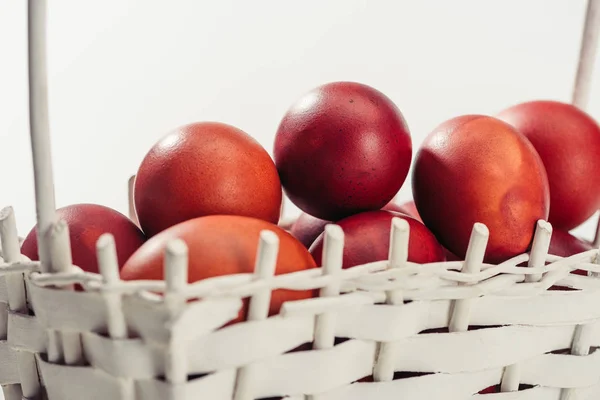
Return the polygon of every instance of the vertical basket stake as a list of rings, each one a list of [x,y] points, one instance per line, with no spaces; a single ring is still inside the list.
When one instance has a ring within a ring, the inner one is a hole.
[[[21,255],[19,241],[17,234],[16,221],[12,207],[7,207],[0,211],[0,237],[5,261],[10,264],[21,260]],[[34,354],[22,350],[18,352],[18,368],[20,377],[22,397],[27,398],[37,398],[41,392],[41,386]],[[9,274],[5,276],[8,293],[8,302],[10,311],[27,315],[28,312],[24,276],[22,273]]]
[[[339,225],[330,224],[325,227],[323,251],[322,262],[323,260],[322,271],[323,275],[336,275],[341,271],[343,264],[344,234],[342,229]],[[335,314],[331,312],[326,312],[316,316],[313,345],[313,349],[318,350],[322,350],[332,348],[335,343]],[[338,296],[341,284],[339,279],[336,279],[318,291],[320,297],[331,297]],[[307,395],[305,400],[311,400],[315,397],[311,395]]]
[[[46,0],[28,0],[28,58],[29,104],[30,133],[33,164],[37,222],[38,248],[42,271],[50,271],[50,264],[49,245],[47,241],[46,232],[50,229],[55,217],[55,200],[50,140],[49,134],[48,99],[47,74],[46,38],[46,20],[47,4]]]
[[[544,267],[550,244],[552,232],[553,230],[551,224],[543,220],[538,220],[531,248],[528,264],[528,268],[540,268]],[[539,282],[542,278],[542,274],[531,274],[525,276],[525,282]]]
[[[546,221],[542,220],[538,220],[533,240],[528,263],[528,268],[542,268],[545,264],[546,257],[548,253],[552,232],[552,226]],[[519,364],[513,364],[505,367],[503,373],[500,388],[501,392],[510,392],[519,390],[521,373]],[[525,275],[525,282],[537,282],[542,279],[542,274]]]
[[[343,230],[337,225],[326,225],[325,232],[323,254],[322,261],[323,275],[334,275],[341,271],[343,263],[343,257],[344,235]],[[335,314],[329,312],[318,315],[316,318],[313,348],[318,350],[330,348],[334,346],[335,338]],[[319,297],[331,297],[339,295],[340,283],[338,279],[320,290]]]
[[[471,234],[464,263],[460,272],[470,274],[479,273],[481,269],[481,265],[483,261],[489,236],[489,229],[483,224],[479,223],[475,223]],[[449,332],[459,332],[468,330],[471,308],[473,299],[460,299],[454,301],[454,306],[450,320],[449,327]]]
[[[120,281],[118,261],[114,238],[112,234],[106,233],[99,237],[96,246],[99,269],[104,281],[105,286],[109,289],[114,286],[118,285]],[[127,338],[127,327],[125,317],[122,308],[122,299],[121,294],[108,291],[103,295],[107,306],[107,316],[108,334],[113,339],[123,339]]]
[[[17,233],[16,222],[13,209],[12,207],[6,207],[0,211],[0,239],[5,261],[10,264],[21,260],[21,255],[19,241]],[[8,293],[8,303],[11,311],[26,314],[28,313],[27,304],[26,293],[23,273],[11,274],[5,277]]]
[[[405,267],[408,256],[410,229],[408,221],[394,216],[391,226],[391,230],[389,252],[389,268],[400,268]],[[392,342],[380,343],[376,361],[373,372],[373,377],[374,381],[389,381],[393,379],[394,373],[394,360],[396,344]],[[395,305],[399,305],[403,304],[403,296],[400,290],[390,291],[386,293],[386,304]]]
[[[186,298],[184,292],[188,282],[188,248],[185,242],[180,239],[174,239],[167,244],[166,248],[164,264],[165,270],[166,290],[164,296],[165,303],[172,317],[176,317],[183,309],[186,303]],[[171,336],[167,351],[165,374],[166,380],[170,383],[175,385],[184,384],[187,380],[187,360],[185,343],[181,343],[176,337]]]
[[[128,333],[126,321],[122,306],[122,297],[120,293],[114,293],[109,290],[120,283],[118,260],[114,238],[112,234],[106,233],[100,236],[96,244],[96,248],[99,270],[103,278],[104,283],[104,287],[108,289],[103,295],[107,309],[107,318],[108,334],[110,338],[116,340],[128,338]],[[121,380],[123,384],[121,387],[120,399],[125,399],[129,400],[134,398],[134,388],[132,379],[127,378]]]
[[[49,231],[49,237],[51,264],[53,272],[68,272],[72,267],[72,260],[70,243],[69,230],[67,223],[63,220],[60,220],[51,226],[53,227]],[[80,333],[76,332],[60,332],[62,340],[64,362],[68,365],[81,365],[83,362],[83,352]],[[73,284],[71,285],[64,290],[74,290]]]
[[[256,258],[254,275],[256,280],[266,280],[274,276],[276,267],[279,247],[279,238],[273,231],[263,230],[260,234],[259,244]],[[250,298],[247,321],[257,321],[266,319],[269,313],[271,298],[271,289],[268,288],[256,293]],[[235,388],[234,400],[254,400],[251,390],[251,366],[247,366],[239,369],[237,373]]]

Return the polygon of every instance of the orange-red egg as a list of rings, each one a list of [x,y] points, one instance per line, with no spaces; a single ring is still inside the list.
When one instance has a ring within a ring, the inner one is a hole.
[[[443,249],[434,236],[424,225],[412,217],[391,211],[378,210],[358,214],[348,217],[336,222],[344,232],[343,268],[349,268],[354,266],[388,259],[392,219],[396,217],[406,220],[410,228],[409,241],[408,261],[419,263],[427,263],[445,260]],[[310,251],[318,265],[321,265],[324,240],[324,234],[321,234],[311,247]]]
[[[493,117],[470,115],[452,119],[438,126],[425,140],[416,157],[412,178],[414,200],[423,222],[436,236],[442,245],[459,258],[464,259],[474,223],[479,222],[489,227],[490,235],[485,258],[486,262],[500,262],[524,252],[529,248],[537,221],[548,217],[549,205],[549,190],[547,176],[540,158],[530,142],[512,126]]]
[[[96,242],[102,234],[109,233],[114,236],[119,266],[122,267],[130,256],[147,240],[141,230],[126,216],[110,208],[93,204],[74,204],[56,210],[57,218],[65,221],[68,225],[69,229],[73,263],[86,271],[95,273],[99,272],[96,254]],[[38,260],[37,229],[33,228],[25,239],[21,248],[21,253],[34,260]]]
[[[592,216],[600,207],[600,127],[592,117],[573,105],[554,101],[531,101],[514,106],[500,113],[498,117],[512,125],[529,139],[539,154],[547,171],[550,188],[550,208],[549,221],[557,228],[567,231],[576,227]]]
[[[258,142],[241,130],[225,124],[213,122],[203,122],[183,126],[166,135],[150,150],[140,165],[135,181],[134,196],[136,212],[142,229],[149,237],[169,227],[184,221],[202,216],[223,214],[247,216],[277,223],[281,212],[282,191],[276,168],[270,156]]]
[[[319,87],[302,96],[285,115],[277,130],[274,147],[274,157],[286,194],[294,204],[307,213],[319,219],[336,220],[362,211],[379,209],[392,199],[404,182],[408,172],[412,156],[412,145],[408,127],[400,111],[394,103],[382,93],[371,87],[354,82],[334,82]]]
[[[288,233],[274,224],[258,219],[240,216],[215,215],[192,219],[168,228],[150,239],[128,260],[121,272],[122,279],[127,280],[145,279],[154,280],[163,280],[163,262],[166,245],[171,239],[180,238],[188,245],[189,253],[188,282],[194,282],[212,277],[243,273],[253,273],[255,264],[260,232],[267,229],[273,232],[279,237],[279,249],[275,274],[278,275],[317,267],[315,262],[306,248],[297,240]],[[284,301],[312,298],[313,291],[275,290],[272,295],[270,307],[270,315],[276,314]],[[246,319],[247,303],[237,320]]]

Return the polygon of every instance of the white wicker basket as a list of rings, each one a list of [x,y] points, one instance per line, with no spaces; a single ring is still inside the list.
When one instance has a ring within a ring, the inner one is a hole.
[[[399,218],[392,222],[389,260],[342,270],[343,231],[333,224],[327,227],[322,268],[273,277],[279,239],[272,232],[262,231],[254,274],[224,276],[187,285],[187,250],[182,240],[169,243],[165,257],[165,281],[120,282],[113,238],[104,234],[97,244],[101,275],[85,273],[72,265],[67,225],[54,219],[54,196],[48,131],[45,62],[45,0],[29,0],[31,129],[40,243],[40,262],[31,262],[21,255],[12,208],[5,208],[0,214],[0,233],[3,263],[0,270],[0,381],[7,399],[95,400],[173,399],[250,400],[275,397],[328,400],[441,399],[449,400],[485,396],[490,399],[600,399],[600,340],[600,260],[597,249],[566,258],[547,255],[552,229],[549,223],[539,220],[531,252],[495,266],[482,263],[488,237],[487,227],[475,224],[465,261],[418,265],[407,262],[408,224]],[[574,101],[580,106],[586,103],[600,20],[600,0],[589,3]],[[320,298],[285,303],[277,316],[266,318],[271,291],[277,288],[297,290],[320,289]],[[245,297],[251,297],[248,322],[218,328],[236,317]],[[503,392],[483,395],[477,392],[497,384]],[[588,277],[569,273],[575,268],[589,271]],[[313,349],[293,350],[309,342]],[[555,285],[576,290],[548,290]],[[73,291],[75,283],[84,287],[86,291]]]

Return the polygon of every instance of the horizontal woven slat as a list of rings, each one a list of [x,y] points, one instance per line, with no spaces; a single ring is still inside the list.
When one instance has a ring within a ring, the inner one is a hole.
[[[15,348],[22,348],[33,352],[42,353],[46,351],[47,338],[45,330],[39,325],[37,318],[31,316],[13,313],[8,313],[9,323],[8,340],[9,344]]]
[[[584,290],[596,290],[600,287],[600,282],[595,279],[591,279],[587,276],[575,274],[569,274],[559,281],[559,285],[572,288],[576,288]]]
[[[494,369],[485,371],[472,373],[428,375],[386,382],[368,383],[358,383],[341,387],[323,394],[316,399],[320,400],[396,400],[400,399],[421,400],[464,400],[483,389],[496,384],[501,381],[502,369]]]
[[[596,307],[600,302],[600,290],[592,291],[550,291],[535,295],[519,297],[487,296],[478,299],[474,304],[471,315],[471,325],[492,325],[515,324],[538,325],[575,324],[588,322],[600,319],[600,307]]]
[[[474,301],[470,316],[470,325],[488,325],[486,326],[517,324],[536,325],[572,324],[589,322],[600,318],[600,291],[586,292],[588,291],[574,292],[550,291],[541,295],[529,297],[485,296]],[[443,327],[447,327],[450,316],[452,302],[448,300],[416,301],[401,306],[381,305],[359,305],[340,311],[337,318],[337,328],[336,332],[338,336],[380,341],[396,341],[425,330]]]
[[[357,380],[371,373],[377,345],[373,342],[349,341],[330,349],[316,351],[292,353],[280,356],[273,359],[257,363],[249,367],[249,392],[257,398],[275,396],[283,393],[291,395],[321,393]]]
[[[75,292],[58,290],[49,288],[41,287],[32,283],[28,286],[29,290],[30,299],[40,324],[45,327],[67,331],[76,331],[81,332],[86,331],[99,332],[106,331],[106,307],[102,297],[98,292]]]
[[[516,392],[509,392],[480,395],[476,395],[472,396],[471,400],[560,400],[561,391],[553,388],[535,387]]]
[[[587,356],[579,356],[560,354],[547,354],[538,356],[526,361],[521,365],[522,381],[526,383],[531,382],[544,386],[562,388],[583,388],[593,386],[598,386],[600,382],[600,351],[597,351],[592,354]]]
[[[136,389],[136,400],[198,400],[202,399],[219,400],[231,400],[236,376],[235,370],[225,370],[197,379],[192,380],[182,385],[170,385],[162,381],[153,380],[143,381],[138,381],[135,383]]]
[[[139,339],[115,340],[92,333],[84,333],[82,336],[82,343],[88,361],[91,365],[104,371],[111,375],[118,377],[128,377],[136,379],[149,379],[164,374],[164,352],[155,346],[150,346]]]
[[[123,303],[123,309],[134,331],[146,340],[163,343],[169,341],[172,335],[178,339],[186,341],[202,335],[220,327],[229,321],[237,317],[242,304],[240,299],[232,298],[212,299],[205,301],[196,301],[188,304],[186,308],[177,317],[172,317],[167,307],[163,303],[156,304],[137,297],[127,297]]]
[[[569,348],[573,340],[574,326],[538,327],[514,326],[505,326],[497,328],[483,329],[464,332],[418,335],[396,342],[395,351],[395,370],[400,371],[427,372],[439,372],[450,373],[476,371],[502,367],[520,362],[550,351]],[[596,335],[592,341],[592,345],[600,345],[600,336]],[[600,333],[597,329],[594,333]]]
[[[51,399],[72,400],[105,400],[109,399],[119,400],[123,398],[122,393],[125,389],[125,383],[123,380],[110,376],[99,370],[87,367],[68,366],[51,364],[44,361],[38,357],[38,364],[45,383],[48,394]]]
[[[16,367],[17,365],[17,354],[15,350],[10,347],[6,341],[0,341],[0,384],[12,384],[20,382],[18,370]]]
[[[401,307],[389,305],[374,305],[356,306],[350,309],[341,310],[336,317],[336,334],[341,337],[345,337],[381,341],[394,341],[414,335],[421,331],[432,328],[447,326],[450,317],[451,301],[437,301],[435,302],[412,302]]]
[[[372,383],[358,383],[346,386],[317,396],[314,400],[395,400],[399,399],[424,400],[440,399],[449,400],[560,400],[562,391],[558,388],[544,387],[539,386],[515,392],[510,392],[480,395],[476,393],[482,389],[499,383],[502,375],[502,368],[480,372],[455,374],[451,375],[443,374],[429,375],[386,382]],[[600,385],[594,385],[577,391],[577,400],[597,400],[600,395]]]
[[[200,373],[242,366],[273,357],[295,348],[304,343],[312,341],[314,328],[314,318],[307,317],[287,318],[276,317],[261,321],[257,321],[233,325],[200,338],[188,344],[189,350],[189,369],[195,373]]]

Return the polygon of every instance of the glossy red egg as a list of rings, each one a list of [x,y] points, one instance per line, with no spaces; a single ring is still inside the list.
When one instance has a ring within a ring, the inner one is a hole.
[[[458,257],[464,259],[474,223],[479,222],[485,224],[490,232],[485,262],[497,263],[527,251],[532,240],[536,223],[540,219],[546,219],[549,211],[549,193],[548,180],[542,163],[531,143],[512,126],[493,117],[474,115],[469,115],[452,119],[441,124],[426,138],[415,160],[412,183],[415,203],[424,223],[435,235],[443,246]]]
[[[93,204],[74,204],[56,210],[57,218],[65,221],[68,225],[69,229],[73,263],[88,272],[98,273],[99,269],[96,254],[96,242],[103,233],[111,233],[114,237],[119,265],[121,268],[126,261],[147,240],[141,230],[126,216],[110,208]],[[32,260],[39,260],[37,242],[37,229],[33,228],[22,243],[21,252]]]
[[[293,203],[307,213],[319,219],[336,220],[362,211],[379,209],[389,202],[399,190],[406,178],[412,158],[412,146],[408,127],[400,111],[389,98],[375,89],[362,84],[350,82],[336,82],[321,86],[304,95],[289,109],[280,124],[275,138],[274,157],[285,192]]]
[[[419,263],[428,263],[446,260],[443,250],[434,236],[423,224],[411,217],[395,212],[379,210],[357,214],[336,222],[344,232],[344,240],[343,269],[372,262],[388,259],[392,218],[396,217],[406,220],[410,228],[408,261]],[[324,239],[324,234],[321,234],[311,247],[310,251],[318,265],[321,265]]]
[[[127,280],[145,279],[154,280],[163,280],[163,261],[165,248],[169,241],[176,238],[182,239],[187,245],[189,258],[188,280],[190,283],[216,276],[244,273],[253,273],[255,264],[260,232],[264,230],[270,230],[278,236],[280,242],[275,274],[283,274],[317,267],[315,262],[306,248],[297,240],[288,233],[274,224],[258,219],[240,216],[214,215],[189,220],[169,228],[154,236],[128,260],[121,272],[122,279]],[[272,294],[270,309],[270,315],[278,313],[282,303],[286,301],[311,298],[314,291],[275,290]],[[246,319],[247,303],[236,321]]]
[[[178,223],[201,216],[223,214],[247,216],[277,223],[280,215],[282,198],[282,192],[276,168],[270,156],[258,142],[241,130],[225,124],[213,122],[203,122],[183,126],[166,135],[146,155],[139,168],[136,178],[134,192],[135,207],[142,230],[150,236]]]
[[[600,127],[593,118],[573,105],[552,101],[533,101],[514,106],[500,113],[498,117],[512,125],[529,139],[539,154],[547,171],[550,188],[550,208],[549,221],[555,227],[567,231],[576,227],[592,216],[600,207]]]

